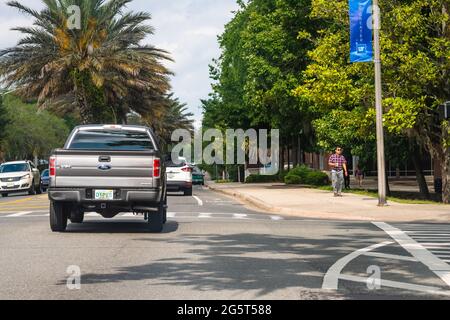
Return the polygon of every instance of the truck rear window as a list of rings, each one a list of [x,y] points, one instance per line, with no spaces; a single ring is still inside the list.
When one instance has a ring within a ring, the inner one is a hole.
[[[105,130],[89,130],[85,131],[81,131],[77,133],[69,146],[69,150],[100,150],[123,151],[145,151],[154,150],[155,148],[150,138],[146,132],[119,130],[113,130],[109,131]]]

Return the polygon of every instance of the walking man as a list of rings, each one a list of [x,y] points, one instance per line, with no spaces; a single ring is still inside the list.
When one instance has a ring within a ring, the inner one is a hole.
[[[335,154],[331,155],[329,161],[329,165],[332,169],[332,181],[334,193],[334,197],[342,197],[342,191],[344,184],[344,176],[348,176],[347,166],[347,162],[345,158],[342,154],[344,150],[340,147],[337,147]]]

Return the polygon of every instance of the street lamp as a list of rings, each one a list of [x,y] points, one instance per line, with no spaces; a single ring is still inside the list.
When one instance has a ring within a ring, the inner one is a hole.
[[[355,63],[374,62],[375,78],[375,96],[376,118],[377,154],[378,176],[379,206],[384,206],[387,204],[386,197],[387,186],[386,185],[386,177],[384,141],[383,115],[382,102],[382,77],[381,70],[380,35],[381,24],[380,20],[380,10],[378,4],[378,0],[349,0],[350,10],[350,62]]]
[[[381,24],[380,11],[378,4],[378,0],[373,0],[373,9],[374,43],[374,55],[375,77],[376,105],[376,121],[377,143],[377,154],[378,176],[378,180],[379,206],[383,206],[387,205],[386,194],[387,187],[386,184],[385,154],[384,145],[383,111],[382,106],[382,79],[381,70],[380,35]]]

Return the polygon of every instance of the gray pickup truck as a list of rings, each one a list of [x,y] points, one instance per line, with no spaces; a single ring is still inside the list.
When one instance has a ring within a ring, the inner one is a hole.
[[[69,220],[73,223],[82,223],[86,212],[96,212],[105,218],[112,218],[122,212],[130,212],[143,215],[148,224],[150,232],[161,232],[167,217],[167,196],[164,157],[161,153],[156,137],[149,128],[138,126],[105,125],[83,126],[75,128],[69,137],[63,149],[54,150],[49,160],[50,181],[48,193],[50,201],[50,225],[53,232],[65,232]]]

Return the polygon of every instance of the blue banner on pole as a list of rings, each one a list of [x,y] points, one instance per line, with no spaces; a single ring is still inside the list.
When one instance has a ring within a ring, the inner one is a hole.
[[[372,20],[372,0],[349,0],[350,16],[350,60],[352,63],[357,62],[373,62],[373,45]]]

